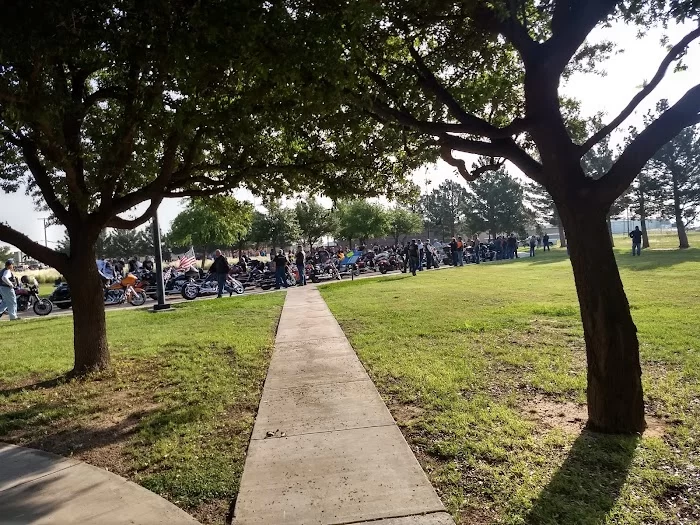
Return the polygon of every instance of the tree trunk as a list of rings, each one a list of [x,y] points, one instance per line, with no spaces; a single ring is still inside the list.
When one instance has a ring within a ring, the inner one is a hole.
[[[677,232],[679,240],[679,249],[686,249],[690,247],[684,222],[680,199],[680,193],[676,176],[674,173],[672,177],[673,185],[674,210]]]
[[[73,313],[74,337],[74,353],[75,357],[73,373],[80,374],[107,369],[110,365],[110,358],[107,340],[104,301],[104,290],[101,278],[97,269],[94,247],[86,241],[82,242],[72,237],[71,246],[70,270],[65,276],[70,288]]]
[[[560,247],[567,247],[567,242],[566,235],[563,224],[562,225],[561,220],[558,225],[559,234],[560,242]]]
[[[588,373],[588,384],[587,393],[589,418],[588,425],[592,430],[609,433],[640,433],[645,429],[643,396],[637,330],[633,321],[612,248],[604,210],[598,210],[586,203],[577,202],[566,208],[560,208],[570,243],[569,249],[580,306],[586,346]]]
[[[610,215],[607,215],[606,219],[607,227],[611,245],[613,247],[615,247],[614,238],[613,236],[612,227]]]

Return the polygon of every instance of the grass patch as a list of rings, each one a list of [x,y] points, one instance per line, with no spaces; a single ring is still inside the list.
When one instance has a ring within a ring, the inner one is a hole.
[[[388,281],[379,279],[326,285],[321,291],[371,375],[441,497],[459,524],[486,523],[557,525],[700,523],[700,284],[700,250],[647,250],[639,258],[628,255],[627,244],[618,243],[618,260],[640,339],[648,420],[654,426],[642,437],[600,436],[582,430],[585,423],[586,355],[571,267],[564,249],[534,257],[427,273]]]
[[[200,301],[176,306],[173,312],[155,315],[144,310],[108,312],[107,322],[114,369],[85,380],[63,381],[60,376],[72,366],[72,319],[63,317],[16,324],[2,324],[0,344],[0,440],[77,458],[118,473],[169,499],[204,523],[221,523],[238,491],[246,451],[274,340],[274,334],[284,298],[283,294],[270,294],[226,300]]]

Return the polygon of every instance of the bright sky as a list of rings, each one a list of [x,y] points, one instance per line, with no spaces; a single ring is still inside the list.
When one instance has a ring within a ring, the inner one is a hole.
[[[652,30],[641,41],[636,38],[637,28],[618,24],[610,28],[597,30],[591,36],[591,40],[608,39],[618,43],[625,52],[612,57],[603,67],[607,74],[603,76],[576,74],[562,88],[563,94],[581,100],[584,114],[590,116],[600,111],[604,112],[611,118],[620,112],[645,82],[651,79],[666,54],[666,50],[660,43],[664,30]],[[700,44],[696,41],[691,46],[685,60],[688,70],[674,74],[671,70],[658,87],[638,109],[619,129],[624,130],[631,124],[641,124],[642,117],[661,98],[668,98],[671,103],[675,102],[691,87],[697,83],[700,76]],[[0,193],[0,221],[5,222],[34,239],[43,243],[44,235],[42,217],[47,215],[35,211],[30,198],[21,193],[11,194]],[[464,183],[450,166],[441,161],[435,165],[420,170],[414,174],[414,180],[424,190],[433,188],[448,179]],[[183,207],[179,200],[170,200],[163,203],[160,208],[161,227],[167,231],[171,222]],[[673,45],[693,28],[689,25],[682,27],[675,26],[666,31]],[[63,237],[63,227],[55,226],[48,229],[49,245]],[[246,198],[250,194],[241,190],[238,197]],[[518,171],[510,165],[509,170],[516,176]]]

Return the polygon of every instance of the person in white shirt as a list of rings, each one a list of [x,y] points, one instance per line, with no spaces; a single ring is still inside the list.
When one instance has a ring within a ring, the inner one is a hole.
[[[13,280],[13,275],[14,261],[10,259],[5,262],[5,268],[0,273],[0,317],[7,311],[9,315],[10,320],[18,320],[17,311],[17,301],[14,288],[15,284]]]
[[[419,238],[418,243],[419,261],[418,270],[421,271],[423,270],[423,264],[425,252],[425,248],[423,243]]]

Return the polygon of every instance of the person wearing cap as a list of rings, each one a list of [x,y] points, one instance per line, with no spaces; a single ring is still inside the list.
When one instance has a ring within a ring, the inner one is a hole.
[[[5,264],[5,268],[0,273],[0,316],[4,315],[5,311],[8,312],[10,320],[18,320],[17,311],[17,301],[14,286],[13,276],[14,262],[12,259],[8,259]]]

